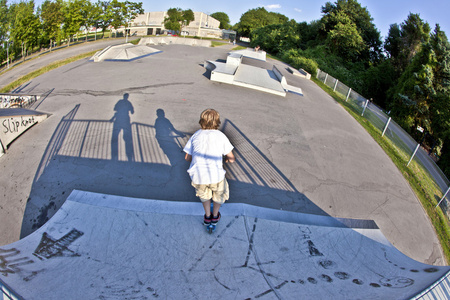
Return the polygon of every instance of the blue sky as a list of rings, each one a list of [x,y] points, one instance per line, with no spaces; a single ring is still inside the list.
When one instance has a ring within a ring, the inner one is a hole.
[[[241,15],[251,9],[259,7],[264,7],[269,11],[277,12],[286,16],[299,22],[316,20],[321,18],[321,7],[328,1],[308,0],[230,0],[223,1],[207,0],[177,0],[155,1],[142,0],[145,12],[156,11],[164,11],[170,8],[190,9],[207,13],[224,12],[229,16],[232,24],[239,22]],[[450,12],[450,0],[357,0],[364,7],[366,7],[374,20],[374,24],[380,32],[383,41],[388,32],[390,25],[395,23],[400,24],[405,20],[410,13],[419,13],[421,18],[429,23],[433,31],[436,23],[440,24],[442,30],[446,32],[446,36],[450,38],[450,19],[448,15]],[[335,0],[329,2],[335,3]]]

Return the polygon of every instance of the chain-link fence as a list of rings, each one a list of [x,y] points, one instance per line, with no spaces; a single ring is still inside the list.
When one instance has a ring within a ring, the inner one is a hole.
[[[404,130],[387,114],[379,107],[367,99],[363,97],[341,82],[337,79],[322,71],[318,70],[316,77],[326,85],[331,88],[336,92],[342,95],[346,102],[352,107],[355,112],[359,113],[370,122],[373,126],[379,130],[381,135],[389,139],[393,147],[395,147],[400,156],[407,161],[409,167],[413,161],[421,168],[427,172],[434,185],[439,192],[435,196],[438,204],[447,216],[450,218],[450,212],[448,195],[450,182],[426,150],[417,142]]]

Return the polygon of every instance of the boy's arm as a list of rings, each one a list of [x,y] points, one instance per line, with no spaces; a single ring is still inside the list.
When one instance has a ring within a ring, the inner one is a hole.
[[[192,160],[192,155],[191,155],[187,153],[185,155],[185,160],[189,162],[193,161]]]
[[[225,162],[227,163],[231,163],[235,162],[235,157],[233,153],[232,154],[232,150],[231,152],[225,155]]]

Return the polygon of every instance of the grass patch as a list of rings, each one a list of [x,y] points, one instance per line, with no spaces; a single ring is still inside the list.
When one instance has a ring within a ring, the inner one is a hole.
[[[214,47],[221,46],[229,44],[227,43],[215,41],[211,41],[211,47]]]
[[[369,120],[361,116],[361,112],[347,102],[343,96],[335,92],[316,78],[312,77],[311,79],[346,109],[346,111],[356,119],[382,148],[395,164],[409,184],[425,210],[434,227],[444,253],[446,261],[450,263],[450,225],[447,217],[440,208],[435,208],[439,200],[443,196],[436,184],[427,171],[420,164],[413,160],[409,166],[406,166],[409,160],[409,155],[403,150],[397,147],[387,138],[381,136],[381,130],[373,125]]]
[[[24,84],[32,79],[52,70],[70,63],[89,57],[93,56],[97,51],[93,51],[91,52],[85,53],[62,60],[54,62],[46,66],[34,71],[27,74],[23,76],[11,83],[0,89],[0,93],[7,93]]]

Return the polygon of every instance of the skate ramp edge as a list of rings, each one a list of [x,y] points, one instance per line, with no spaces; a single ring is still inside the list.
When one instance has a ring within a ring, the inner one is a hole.
[[[202,224],[203,209],[200,203],[164,201],[132,198],[74,190],[56,214],[38,230],[22,240],[0,247],[0,286],[15,295],[16,299],[77,299],[112,298],[116,299],[161,297],[165,298],[202,298],[202,295],[215,293],[221,299],[272,298],[293,299],[303,298],[328,299],[448,299],[449,267],[431,266],[412,260],[393,247],[372,221],[342,219],[263,208],[245,204],[227,203],[221,208],[222,218],[213,234],[208,234]]]
[[[42,122],[50,116],[50,114],[29,109],[21,108],[7,108],[5,109],[0,109],[0,122],[2,129],[0,132],[0,156],[7,152],[6,151],[9,144],[19,137],[26,131],[38,123]]]

